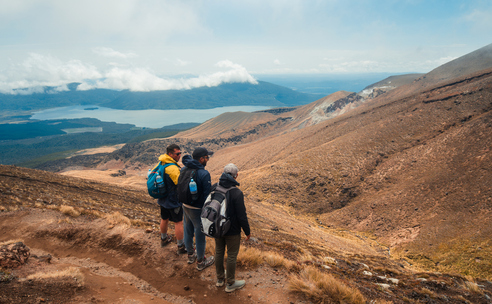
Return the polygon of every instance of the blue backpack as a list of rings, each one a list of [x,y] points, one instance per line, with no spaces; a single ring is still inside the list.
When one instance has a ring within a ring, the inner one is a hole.
[[[148,192],[150,196],[157,199],[166,197],[168,193],[167,188],[165,182],[165,168],[171,165],[177,165],[174,163],[168,163],[163,165],[160,161],[157,166],[152,170],[150,172],[148,176],[147,183]]]

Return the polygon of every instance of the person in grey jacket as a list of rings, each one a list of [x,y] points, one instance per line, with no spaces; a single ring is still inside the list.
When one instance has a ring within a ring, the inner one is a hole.
[[[214,239],[216,244],[215,249],[216,272],[217,278],[216,286],[221,287],[227,282],[225,289],[226,292],[231,292],[245,286],[245,280],[235,280],[235,273],[237,257],[239,252],[241,237],[241,228],[246,236],[246,241],[250,239],[250,229],[245,206],[243,192],[237,186],[241,185],[236,181],[239,170],[236,165],[231,163],[225,166],[224,171],[219,180],[218,184],[224,188],[230,188],[226,195],[227,207],[226,212],[226,216],[230,219],[231,225],[228,232],[223,237]],[[227,249],[226,274],[224,271],[224,258],[226,247]],[[215,184],[210,191],[214,191],[217,185]]]

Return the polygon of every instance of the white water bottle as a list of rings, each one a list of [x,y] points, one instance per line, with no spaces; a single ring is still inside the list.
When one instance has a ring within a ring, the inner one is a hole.
[[[164,187],[164,185],[162,177],[159,175],[157,175],[156,180],[157,187],[159,192],[162,192]]]

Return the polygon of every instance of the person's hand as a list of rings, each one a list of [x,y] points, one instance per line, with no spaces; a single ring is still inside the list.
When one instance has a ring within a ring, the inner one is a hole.
[[[245,241],[248,241],[249,240],[251,235],[247,235]]]

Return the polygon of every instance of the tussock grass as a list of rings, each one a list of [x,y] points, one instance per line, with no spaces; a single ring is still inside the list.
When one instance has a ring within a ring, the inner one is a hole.
[[[92,215],[97,217],[102,218],[106,215],[105,214],[99,211],[91,209],[86,209],[82,211],[82,214]]]
[[[337,263],[336,259],[331,257],[326,256],[322,258],[322,262],[326,265],[337,265]]]
[[[20,242],[24,243],[22,242],[24,241],[19,239],[15,239],[13,240],[9,240],[2,242],[0,242],[0,247],[3,246],[4,246]]]
[[[131,220],[125,216],[121,214],[122,213],[115,211],[117,212],[114,212],[105,216],[105,219],[110,223],[111,227],[111,228],[117,225],[131,226]]]
[[[435,298],[435,293],[432,291],[426,288],[422,288],[421,291],[422,294],[427,295],[432,298]]]
[[[80,216],[80,212],[79,212],[72,207],[73,206],[62,205],[59,210],[60,210],[63,214],[68,215],[72,217],[76,217]]]
[[[293,261],[287,259],[283,256],[279,254],[276,252],[270,252],[272,251],[264,253],[263,257],[266,263],[270,266],[274,268],[284,268],[288,270],[292,268],[296,265]]]
[[[240,265],[245,266],[249,266],[253,267],[261,265],[264,261],[263,257],[263,253],[262,251],[255,248],[245,247],[240,247],[240,249],[237,258],[237,263]]]
[[[318,262],[318,259],[309,252],[304,252],[299,258],[299,262],[306,264],[314,264]]]
[[[316,268],[312,266],[309,266],[302,270],[299,276],[296,275],[289,278],[289,285],[288,287],[290,291],[304,295],[317,303],[348,303],[361,304],[366,303],[366,300],[358,289],[352,288],[339,281],[329,274],[321,272]]]
[[[372,302],[370,303],[379,304],[393,304],[394,302],[382,299],[377,299]]]
[[[483,294],[483,290],[482,290],[471,276],[466,276],[466,280],[462,283],[463,288],[473,293]]]
[[[45,272],[40,272],[30,275],[25,278],[25,280],[35,280],[56,279],[74,278],[80,285],[84,285],[84,275],[80,272],[79,268],[74,267],[70,267],[66,269],[61,271]]]

